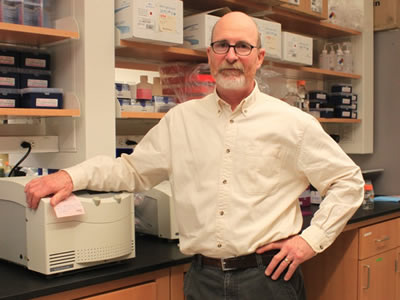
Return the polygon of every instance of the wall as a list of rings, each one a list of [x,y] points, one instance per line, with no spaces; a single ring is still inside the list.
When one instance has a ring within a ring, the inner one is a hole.
[[[355,162],[360,165],[362,169],[368,169],[383,168],[385,172],[376,179],[374,188],[377,194],[400,194],[400,186],[399,182],[400,174],[400,162],[399,158],[400,150],[400,136],[398,132],[399,127],[400,97],[398,88],[400,85],[400,30],[376,32],[374,35],[374,153],[370,155],[351,155]]]

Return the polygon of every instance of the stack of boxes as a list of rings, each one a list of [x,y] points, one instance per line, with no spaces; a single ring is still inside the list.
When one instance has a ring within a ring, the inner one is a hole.
[[[60,109],[63,105],[63,93],[62,89],[51,88],[50,55],[46,53],[42,53],[22,52],[14,50],[4,49],[0,51],[0,107],[15,108],[49,108]]]
[[[148,79],[146,75],[142,75],[138,84],[119,83],[119,82],[115,83],[115,87],[116,97],[121,107],[121,111],[142,112],[166,112],[177,104],[172,96],[164,95],[161,85],[161,81],[159,77],[153,77],[153,84],[148,83]]]
[[[309,91],[308,96],[309,101],[310,113],[316,117],[327,118],[346,118],[357,119],[358,115],[357,110],[357,95],[352,92],[352,88],[351,84],[335,84],[331,86],[331,92],[329,93],[322,91]]]

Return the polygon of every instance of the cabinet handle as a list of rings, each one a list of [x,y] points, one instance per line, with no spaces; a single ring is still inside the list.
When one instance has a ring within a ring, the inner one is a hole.
[[[370,266],[368,265],[364,265],[363,268],[366,268],[368,272],[367,275],[367,286],[362,288],[365,289],[369,289],[370,285]]]
[[[384,236],[383,238],[379,239],[375,239],[375,242],[380,243],[391,239],[390,238],[389,236]]]

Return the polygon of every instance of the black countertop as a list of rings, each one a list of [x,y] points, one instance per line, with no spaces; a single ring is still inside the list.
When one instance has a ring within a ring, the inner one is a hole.
[[[43,296],[101,283],[126,277],[190,262],[191,258],[182,254],[179,250],[177,243],[148,236],[136,236],[136,257],[122,262],[99,267],[95,269],[67,272],[59,276],[53,275],[49,277],[29,270],[21,266],[1,260],[0,261],[0,299],[16,299],[20,300]]]
[[[28,270],[21,266],[10,263],[0,260],[0,299],[28,299],[52,294],[118,279],[126,277],[190,262],[191,258],[180,253],[177,243],[146,236],[138,236],[136,239],[136,258],[130,259],[123,262],[102,267],[95,269],[66,273],[60,276],[47,277],[43,275]],[[354,223],[400,211],[400,203],[389,203],[375,202],[375,206],[373,210],[369,211],[359,209],[347,224]],[[306,228],[310,223],[313,214],[318,208],[317,204],[305,209],[310,215],[304,216],[304,221],[303,228]]]

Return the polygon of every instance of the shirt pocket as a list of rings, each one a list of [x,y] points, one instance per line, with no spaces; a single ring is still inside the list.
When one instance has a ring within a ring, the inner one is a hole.
[[[272,194],[277,188],[281,171],[282,159],[281,160],[282,153],[280,146],[268,147],[270,146],[258,147],[253,145],[250,147],[242,148],[237,152],[237,156],[234,160],[235,168],[236,185],[237,192],[252,195],[262,195],[266,196]]]

